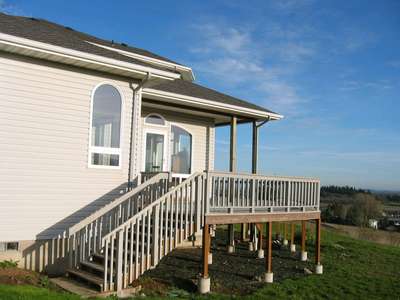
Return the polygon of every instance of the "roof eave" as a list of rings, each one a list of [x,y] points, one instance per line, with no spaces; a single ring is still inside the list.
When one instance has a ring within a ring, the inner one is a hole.
[[[210,100],[179,94],[167,92],[149,88],[145,88],[142,92],[142,95],[154,100],[166,100],[173,101],[192,106],[197,107],[207,108],[214,111],[219,111],[230,114],[234,115],[238,115],[258,120],[279,120],[283,118],[283,116],[279,114],[234,105],[227,104]]]
[[[0,49],[7,52],[19,54],[62,63],[111,73],[114,74],[136,78],[144,78],[147,74],[151,73],[153,77],[156,77],[161,79],[172,80],[181,78],[181,74],[176,73],[126,62],[100,56],[49,44],[15,36],[2,33],[0,33]]]

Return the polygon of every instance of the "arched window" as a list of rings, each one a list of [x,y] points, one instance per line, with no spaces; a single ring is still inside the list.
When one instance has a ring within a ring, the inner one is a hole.
[[[121,163],[121,122],[122,100],[120,93],[116,88],[108,84],[104,84],[96,88],[93,95],[91,129],[90,154],[90,165],[97,166],[120,167]]]
[[[175,125],[171,125],[171,144],[172,142],[171,149],[171,170],[173,173],[186,174],[190,174],[192,166],[191,167],[192,153],[192,135],[185,130]]]
[[[145,123],[153,125],[165,126],[165,121],[161,116],[154,114],[149,114],[145,119]]]

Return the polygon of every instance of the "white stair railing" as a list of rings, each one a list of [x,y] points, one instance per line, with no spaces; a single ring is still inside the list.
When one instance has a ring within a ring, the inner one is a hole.
[[[206,191],[206,172],[202,172],[194,174],[162,196],[156,201],[144,208],[131,218],[113,230],[102,238],[104,261],[104,278],[103,291],[115,290],[119,291],[133,281],[150,268],[158,264],[159,260],[202,228],[204,219],[204,202]]]
[[[87,260],[92,254],[101,250],[101,244],[103,236],[110,232],[129,219],[154,201],[158,199],[168,191],[170,177],[168,172],[146,177],[146,181],[126,193],[120,197],[92,214],[78,223],[68,229],[67,234],[69,241],[69,268],[77,267],[81,261]]]

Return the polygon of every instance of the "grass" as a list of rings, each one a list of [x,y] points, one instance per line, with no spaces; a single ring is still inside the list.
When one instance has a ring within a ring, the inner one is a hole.
[[[366,241],[357,240],[325,229],[322,233],[322,255],[324,270],[324,275],[314,275],[293,279],[287,279],[282,282],[264,286],[246,299],[368,299],[400,299],[400,247],[381,245]],[[18,300],[23,299],[44,299],[77,300],[77,296],[52,291],[48,289],[29,286],[12,286],[0,285],[0,299]],[[179,298],[202,299],[231,299],[231,297],[219,294],[213,294],[205,296],[189,295],[185,292],[180,292],[172,288],[168,298],[175,299]],[[313,258],[313,251],[309,246],[309,253]]]

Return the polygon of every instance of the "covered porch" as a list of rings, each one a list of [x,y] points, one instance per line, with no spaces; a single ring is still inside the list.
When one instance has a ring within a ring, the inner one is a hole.
[[[272,258],[272,227],[274,223],[284,224],[285,232],[283,243],[289,247],[292,252],[296,252],[296,246],[294,242],[294,227],[297,222],[301,224],[302,232],[300,260],[308,260],[306,248],[306,222],[315,223],[316,242],[315,261],[317,274],[322,274],[322,267],[320,259],[320,219],[319,200],[320,183],[318,179],[310,178],[271,176],[259,175],[258,160],[259,129],[270,122],[281,119],[281,115],[256,106],[248,107],[242,107],[242,102],[230,102],[224,99],[225,95],[196,86],[187,87],[188,83],[184,82],[184,86],[162,86],[158,89],[148,89],[143,92],[143,107],[154,112],[161,110],[172,111],[213,120],[209,129],[214,139],[209,139],[207,143],[214,143],[209,149],[215,147],[215,128],[222,127],[229,127],[230,135],[229,150],[229,172],[219,172],[213,170],[213,161],[207,165],[201,188],[204,188],[204,217],[202,229],[202,238],[203,258],[202,275],[199,280],[199,292],[204,293],[210,292],[210,279],[207,266],[212,262],[212,255],[210,251],[211,237],[216,225],[228,225],[228,237],[227,252],[235,252],[234,229],[236,224],[240,224],[241,230],[241,239],[249,242],[249,251],[257,251],[259,259],[265,259],[265,272],[264,281],[268,283],[273,282]],[[252,147],[251,152],[251,173],[238,173],[237,138],[238,124],[251,124]],[[183,179],[187,178],[190,174],[175,174],[171,175]],[[181,91],[188,91],[192,96],[183,96]],[[267,239],[266,249],[262,249],[263,239]],[[201,95],[202,99],[194,99],[193,95]],[[291,231],[291,236],[287,239],[288,227]],[[206,96],[214,102],[208,104]],[[167,171],[173,171],[171,163]],[[223,99],[218,105],[215,101]],[[191,173],[202,170],[195,170],[191,169]],[[222,159],[213,156],[213,160]],[[234,108],[232,103],[238,104]]]

